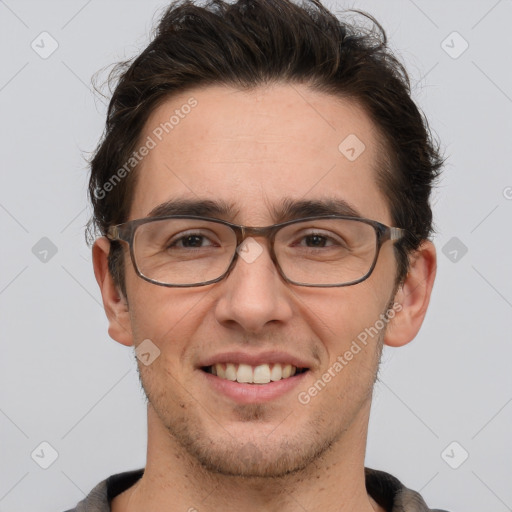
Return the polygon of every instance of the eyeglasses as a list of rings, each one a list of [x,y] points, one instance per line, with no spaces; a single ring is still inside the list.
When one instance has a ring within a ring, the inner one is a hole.
[[[389,240],[395,242],[404,237],[405,229],[387,226],[373,220],[335,215],[301,218],[265,227],[252,227],[237,225],[223,220],[197,216],[175,215],[170,216],[138,219],[110,227],[106,236],[112,241],[123,241],[129,244],[131,259],[137,275],[149,282],[166,287],[188,287],[208,285],[222,280],[231,272],[239,256],[250,264],[264,249],[252,237],[265,237],[269,242],[269,254],[283,280],[295,285],[314,287],[339,287],[357,284],[368,278],[375,267],[380,249],[383,243]]]

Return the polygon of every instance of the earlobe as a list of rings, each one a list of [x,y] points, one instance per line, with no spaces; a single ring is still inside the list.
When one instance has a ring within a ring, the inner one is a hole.
[[[109,322],[108,332],[111,338],[120,343],[127,346],[133,345],[133,339],[131,329],[130,316],[126,299],[118,288],[116,287],[108,268],[108,256],[110,249],[110,241],[105,237],[100,237],[95,242],[92,249],[93,263],[95,276],[101,292],[105,312]]]
[[[429,303],[436,273],[436,251],[434,245],[429,241],[424,241],[415,253],[411,254],[409,271],[402,285],[395,295],[395,303],[400,304],[402,308],[389,324],[384,337],[384,343],[389,346],[397,347],[402,346],[412,341],[417,334],[424,320]]]

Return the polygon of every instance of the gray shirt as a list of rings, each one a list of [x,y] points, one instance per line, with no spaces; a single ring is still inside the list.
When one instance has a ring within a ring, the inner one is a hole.
[[[385,472],[365,468],[366,486],[368,494],[382,507],[389,512],[447,512],[437,509],[429,509],[421,496],[416,492],[404,487],[398,479]],[[101,482],[73,509],[65,512],[111,512],[110,503],[113,498],[126,490],[142,477],[144,469],[137,470],[113,475]]]

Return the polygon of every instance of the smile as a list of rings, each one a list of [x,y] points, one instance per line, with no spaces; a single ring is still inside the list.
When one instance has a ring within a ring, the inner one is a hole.
[[[271,363],[269,364],[260,364],[256,366],[252,366],[247,364],[223,363],[220,363],[209,366],[203,367],[202,370],[219,378],[234,382],[250,384],[267,384],[271,382],[275,382],[290,378],[297,374],[304,373],[308,368],[298,368],[290,364]]]

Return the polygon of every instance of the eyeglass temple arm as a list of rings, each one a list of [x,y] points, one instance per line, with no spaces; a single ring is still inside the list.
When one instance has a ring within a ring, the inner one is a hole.
[[[109,240],[113,241],[120,240],[120,235],[119,231],[118,226],[110,226],[106,234],[106,236]]]
[[[405,230],[401,228],[394,227],[390,227],[389,230],[389,239],[392,241],[396,241],[402,239],[405,234]]]

